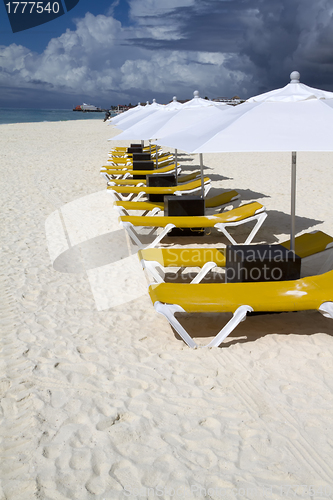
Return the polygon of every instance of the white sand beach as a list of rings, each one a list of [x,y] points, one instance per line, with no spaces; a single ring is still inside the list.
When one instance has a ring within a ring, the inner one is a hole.
[[[1,157],[1,295],[0,422],[1,478],[0,500],[93,500],[134,499],[282,499],[323,500],[333,497],[333,442],[331,429],[333,410],[333,322],[315,311],[250,316],[217,348],[191,350],[178,338],[165,319],[156,313],[147,294],[147,282],[123,229],[119,227],[105,181],[99,172],[112,145],[106,140],[118,132],[101,121],[85,121],[0,125]],[[272,243],[288,239],[290,218],[290,154],[205,154],[206,173],[213,179],[213,188],[236,189],[244,202],[253,200],[265,204],[269,215],[254,241]],[[296,225],[297,233],[319,229],[333,236],[333,153],[302,153],[298,154]],[[189,328],[199,344],[205,344],[231,315],[197,315],[188,321]],[[198,158],[181,156],[180,163],[192,170]],[[221,244],[228,243],[221,235]]]

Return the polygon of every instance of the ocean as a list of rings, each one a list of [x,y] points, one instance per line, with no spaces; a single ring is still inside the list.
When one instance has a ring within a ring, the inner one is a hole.
[[[76,112],[66,109],[26,109],[0,108],[0,124],[22,123],[33,122],[67,121],[74,120],[81,120],[90,119],[103,120],[105,116],[105,112]]]

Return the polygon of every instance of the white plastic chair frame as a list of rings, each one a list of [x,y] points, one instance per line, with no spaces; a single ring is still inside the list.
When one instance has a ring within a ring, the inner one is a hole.
[[[256,211],[254,215],[237,222],[216,223],[214,226],[225,235],[232,244],[238,244],[225,228],[236,227],[242,224],[245,224],[249,222],[256,221],[256,223],[246,240],[243,244],[245,245],[250,244],[265,220],[267,216],[265,206]],[[120,224],[124,227],[135,244],[140,248],[155,248],[158,244],[176,225],[172,223],[167,224],[150,244],[146,245],[140,240],[139,232],[145,227],[152,227],[150,226],[134,226],[131,222],[125,221],[120,221]],[[159,227],[153,227],[151,231],[148,235],[152,235]]]

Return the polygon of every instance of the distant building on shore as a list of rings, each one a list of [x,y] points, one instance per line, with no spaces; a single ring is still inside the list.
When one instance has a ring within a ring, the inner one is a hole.
[[[119,104],[116,106],[111,106],[111,108],[110,108],[115,114],[119,114],[124,112],[134,107],[130,102],[128,105],[123,105]]]
[[[241,99],[237,96],[235,96],[231,98],[223,97],[219,97],[211,99],[211,101],[216,102],[220,102],[232,105],[236,105],[241,103],[244,102],[244,99]],[[191,99],[186,99],[188,100],[176,100],[180,103],[183,104],[189,101]],[[209,98],[208,97],[204,97],[205,100],[209,100]],[[172,101],[173,100],[169,101],[171,103]]]
[[[235,96],[231,98],[223,97],[221,97],[213,98],[212,101],[217,102],[221,102],[232,105],[236,105],[241,103],[245,101],[237,96]]]

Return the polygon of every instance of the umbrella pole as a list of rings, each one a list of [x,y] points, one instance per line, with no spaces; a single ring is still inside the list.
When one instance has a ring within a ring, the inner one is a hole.
[[[296,152],[292,152],[292,158],[291,181],[291,221],[290,250],[295,251],[295,223],[296,201]]]
[[[201,178],[201,196],[203,199],[205,198],[204,193],[204,183],[203,166],[203,154],[201,153],[199,153],[200,162]]]
[[[178,179],[177,164],[177,149],[175,149],[175,172],[176,182],[176,186],[178,183]]]

